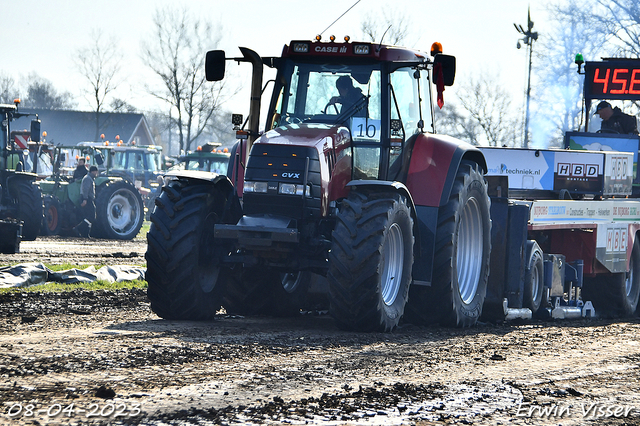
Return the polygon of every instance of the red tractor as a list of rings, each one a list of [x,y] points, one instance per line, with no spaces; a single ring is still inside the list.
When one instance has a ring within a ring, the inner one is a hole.
[[[240,48],[243,56],[227,59],[223,51],[208,51],[206,67],[208,80],[222,80],[227,60],[253,64],[250,115],[239,135],[241,141],[231,158],[228,176],[196,171],[171,172],[156,203],[148,236],[147,267],[148,294],[153,312],[166,319],[211,319],[222,305],[229,313],[286,315],[299,312],[308,295],[312,273],[326,277],[330,313],[342,328],[365,331],[388,331],[396,327],[402,317],[414,323],[471,326],[480,318],[487,290],[491,245],[490,197],[484,176],[486,165],[483,154],[470,144],[436,133],[433,110],[435,98],[441,106],[443,87],[454,84],[455,57],[442,54],[435,43],[430,56],[424,52],[379,44],[352,42],[345,38],[345,42],[294,41],[284,47],[281,57],[262,58],[250,49]],[[258,132],[263,66],[277,70],[263,134]],[[236,126],[243,122],[236,116]]]

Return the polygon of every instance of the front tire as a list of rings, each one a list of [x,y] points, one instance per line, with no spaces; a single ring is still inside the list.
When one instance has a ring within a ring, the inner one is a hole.
[[[100,187],[96,188],[96,220],[95,227],[97,236],[113,239],[131,240],[138,234],[142,225],[144,218],[144,209],[141,197],[137,189],[129,182],[122,180],[110,182],[104,187]]]
[[[214,239],[214,227],[223,215],[226,198],[222,192],[211,184],[200,184],[190,185],[180,182],[174,182],[162,188],[162,193],[156,200],[156,207],[151,217],[151,227],[147,235],[148,247],[146,255],[147,263],[146,279],[148,283],[148,297],[151,303],[151,309],[159,316],[166,319],[185,320],[212,320],[221,305],[223,288],[230,274],[228,268],[221,266],[219,262],[224,250]]]
[[[406,198],[398,194],[390,193],[360,192],[351,189],[350,195],[342,202],[337,218],[329,260],[328,281],[329,285],[330,312],[341,328],[362,331],[390,331],[396,327],[403,315],[408,296],[413,262],[413,250],[414,242],[412,217]]]
[[[448,202],[439,209],[436,236],[432,286],[412,286],[407,311],[408,321],[420,324],[439,323],[446,326],[465,327],[474,325],[480,317],[486,294],[489,270],[491,239],[490,201],[487,191],[487,185],[477,164],[469,161],[463,161],[460,166]]]

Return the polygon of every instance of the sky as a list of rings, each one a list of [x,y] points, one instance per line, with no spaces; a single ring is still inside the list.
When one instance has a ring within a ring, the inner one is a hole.
[[[104,35],[115,35],[124,56],[126,82],[120,85],[116,95],[140,109],[158,109],[162,108],[144,92],[142,83],[154,78],[140,58],[141,42],[152,33],[152,17],[157,7],[169,4],[184,5],[201,17],[223,27],[223,44],[210,48],[224,48],[228,57],[241,56],[237,46],[248,47],[262,56],[279,56],[284,44],[292,40],[313,39],[352,6],[351,10],[322,35],[325,41],[331,34],[340,39],[347,34],[355,41],[361,33],[360,24],[368,13],[385,13],[390,7],[412,18],[410,34],[407,38],[407,46],[428,52],[433,41],[441,41],[445,53],[457,56],[457,82],[478,72],[489,72],[501,76],[500,81],[514,93],[514,105],[524,105],[528,60],[526,49],[516,49],[519,36],[513,24],[527,25],[527,9],[530,5],[534,29],[543,36],[545,8],[542,2],[519,0],[459,0],[437,1],[415,0],[359,0],[327,0],[320,2],[284,0],[153,0],[95,0],[0,0],[0,18],[3,23],[2,48],[0,54],[0,73],[19,79],[33,72],[51,81],[58,92],[69,92],[78,97],[78,110],[91,110],[91,104],[82,98],[81,90],[88,85],[79,72],[74,57],[78,50],[91,44],[92,30],[102,29]],[[235,112],[248,113],[248,90],[242,90],[225,105]],[[445,99],[454,94],[455,85],[445,91]]]

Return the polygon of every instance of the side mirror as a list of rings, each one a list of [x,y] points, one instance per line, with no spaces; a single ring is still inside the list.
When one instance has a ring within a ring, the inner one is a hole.
[[[31,123],[30,134],[31,132],[31,140],[34,142],[40,142],[40,139],[41,121],[37,118],[31,121]]]
[[[436,54],[434,58],[434,64],[441,64],[442,66],[444,81],[444,86],[452,86],[454,83],[456,71],[456,60],[455,56],[440,54]],[[437,77],[434,75],[434,83]]]
[[[94,158],[97,165],[99,166],[103,165],[104,161],[103,155],[101,153],[97,152],[94,154]]]
[[[225,52],[221,50],[213,50],[206,53],[205,69],[206,79],[209,81],[219,81],[224,78],[225,70]]]

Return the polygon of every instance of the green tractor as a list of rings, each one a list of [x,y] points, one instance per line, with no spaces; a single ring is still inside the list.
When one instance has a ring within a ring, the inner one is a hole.
[[[44,217],[42,228],[44,235],[70,235],[73,231],[73,227],[80,223],[83,217],[80,206],[81,200],[80,193],[81,179],[72,179],[73,168],[69,166],[73,160],[69,154],[78,151],[80,156],[90,158],[89,162],[99,166],[105,162],[100,151],[92,147],[64,146],[55,147],[53,175],[46,179],[38,182],[43,195]],[[144,219],[144,205],[139,192],[130,181],[121,177],[107,176],[101,174],[95,178],[96,196],[96,220],[91,229],[91,237],[128,240],[134,238],[139,232]]]
[[[39,187],[35,184],[36,174],[24,171],[24,150],[27,145],[20,145],[10,137],[10,124],[14,119],[27,115],[19,113],[17,105],[0,105],[0,253],[14,253],[19,251],[19,244],[21,240],[35,240],[39,234],[42,218],[42,200]],[[31,138],[35,143],[40,141],[40,122],[37,118],[31,122]]]

